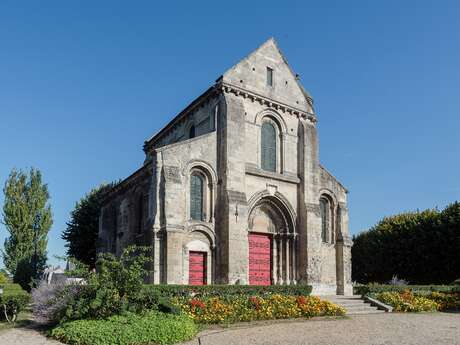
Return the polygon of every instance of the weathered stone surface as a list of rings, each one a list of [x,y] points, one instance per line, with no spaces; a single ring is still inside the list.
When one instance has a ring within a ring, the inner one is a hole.
[[[271,241],[271,284],[287,284],[310,283],[317,294],[351,294],[351,243],[348,232],[347,190],[319,162],[319,153],[315,114],[311,97],[304,89],[280,52],[274,40],[270,39],[254,52],[223,74],[214,85],[187,107],[156,135],[144,143],[146,158],[143,167],[125,180],[108,196],[101,211],[100,234],[101,249],[118,253],[130,242],[152,246],[153,264],[149,281],[156,283],[188,284],[189,251],[206,252],[206,283],[248,284],[250,276],[248,235],[251,231],[269,234]],[[274,146],[274,171],[262,170],[261,127],[266,120],[274,126],[276,133],[276,149]],[[191,220],[191,174],[199,174],[204,182],[201,203],[203,219]],[[273,69],[274,85],[267,84],[267,68]],[[319,207],[321,197],[328,201],[327,213]],[[326,225],[324,232],[322,214]]]

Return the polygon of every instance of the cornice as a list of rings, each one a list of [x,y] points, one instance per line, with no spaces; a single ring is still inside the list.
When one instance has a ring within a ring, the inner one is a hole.
[[[152,171],[151,163],[143,166],[137,170],[132,174],[123,180],[109,191],[108,193],[103,196],[102,200],[102,204],[106,204],[110,200],[117,195],[137,185],[139,180],[151,175]]]
[[[312,113],[307,112],[303,110],[269,98],[255,92],[250,91],[226,82],[220,81],[216,87],[226,93],[232,93],[239,97],[248,98],[254,102],[258,102],[263,105],[267,105],[272,108],[285,112],[294,116],[309,120],[313,123],[317,122],[316,116]]]

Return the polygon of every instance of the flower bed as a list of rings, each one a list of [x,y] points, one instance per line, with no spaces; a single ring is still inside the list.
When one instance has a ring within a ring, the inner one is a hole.
[[[192,298],[176,297],[172,299],[172,303],[181,308],[181,310],[190,316],[198,323],[230,323],[243,321],[262,320],[295,318],[321,316],[340,316],[345,314],[345,309],[328,301],[322,301],[318,297],[306,296],[294,296],[274,294],[265,297],[257,296],[234,296],[226,298],[217,297],[201,298]]]
[[[392,306],[395,312],[412,312],[431,311],[460,310],[460,293],[442,293],[438,292],[424,293],[415,293],[408,289],[402,292],[384,292],[375,294],[375,298],[384,303]]]

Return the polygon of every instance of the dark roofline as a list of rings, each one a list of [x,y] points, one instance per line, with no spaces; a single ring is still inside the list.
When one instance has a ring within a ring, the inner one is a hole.
[[[144,150],[146,153],[151,146],[152,146],[171,129],[175,124],[181,120],[186,116],[196,107],[206,100],[210,96],[218,89],[215,84],[209,88],[199,96],[195,99],[185,108],[177,115],[165,126],[158,132],[150,138],[144,142]]]
[[[327,169],[323,166],[324,165],[319,164],[320,168],[335,180],[337,183],[345,192],[347,195],[349,192],[349,191],[334,175]]]
[[[102,198],[102,204],[106,204],[108,200],[120,192],[124,191],[129,188],[130,188],[133,182],[137,179],[144,176],[144,175],[148,175],[151,173],[150,164],[146,164],[148,165],[144,165],[135,171],[130,175],[129,176],[122,180],[115,186],[106,193]]]

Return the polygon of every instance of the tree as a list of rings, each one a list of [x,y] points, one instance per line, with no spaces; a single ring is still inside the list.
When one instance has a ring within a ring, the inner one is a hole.
[[[458,253],[460,246],[460,202],[455,202],[441,211],[437,209],[405,213],[385,218],[369,230],[361,233],[354,237],[354,244],[352,248],[352,279],[362,283],[373,282],[386,283],[395,275],[414,284],[449,284],[460,276],[460,257]]]
[[[6,182],[3,190],[5,197],[3,209],[3,222],[10,235],[5,239],[3,255],[5,267],[13,276],[13,281],[20,284],[24,289],[29,290],[33,281],[38,279],[45,267],[46,261],[47,235],[52,225],[52,216],[47,185],[42,182],[42,176],[39,170],[31,168],[29,172],[13,169]]]
[[[79,201],[76,204],[70,215],[71,220],[67,223],[67,227],[64,231],[61,237],[66,241],[67,255],[74,258],[91,267],[95,267],[96,257],[96,249],[98,236],[100,211],[102,202],[104,195],[114,187],[116,183],[103,184],[92,190]]]

